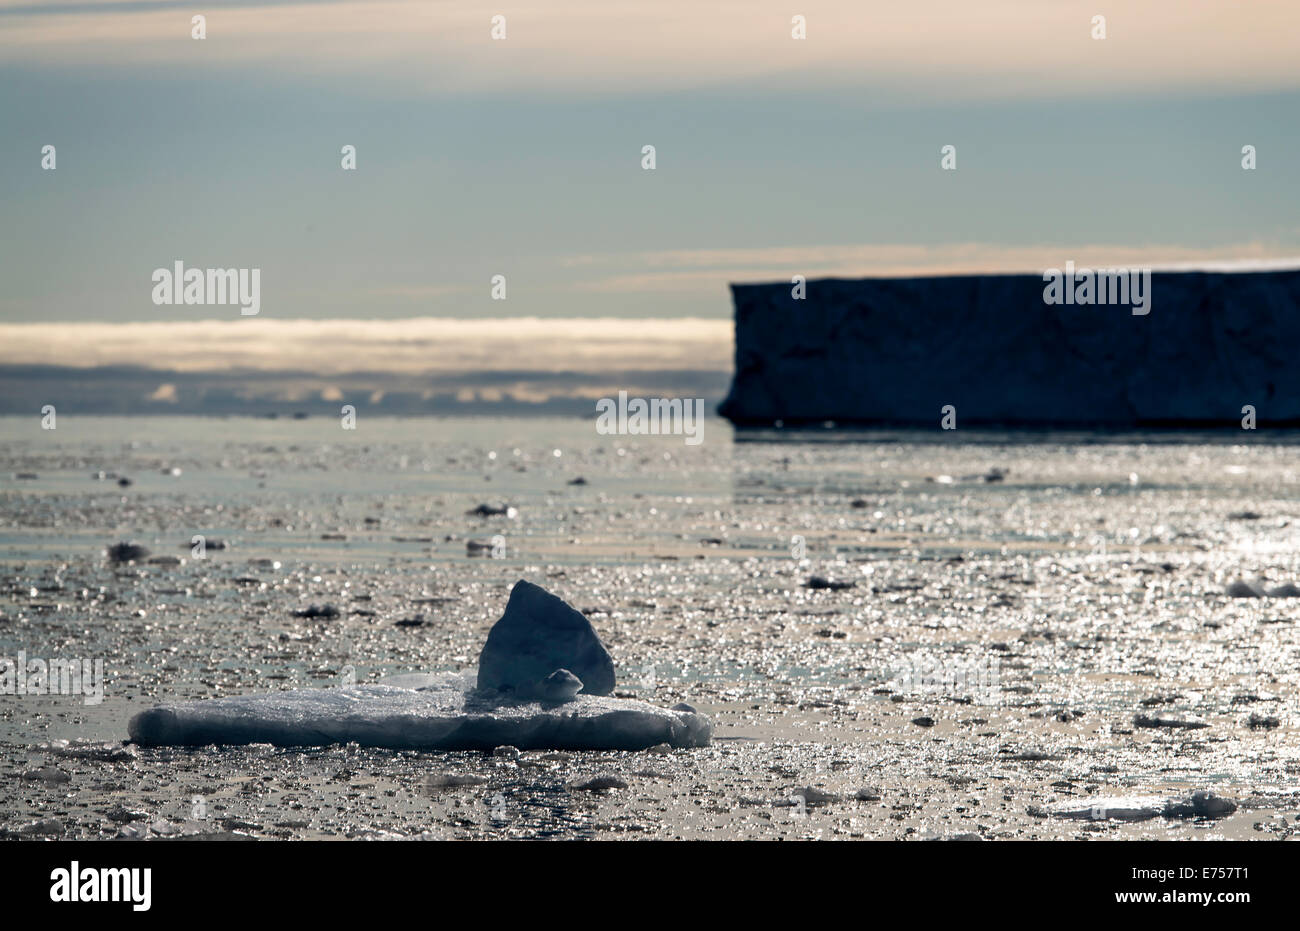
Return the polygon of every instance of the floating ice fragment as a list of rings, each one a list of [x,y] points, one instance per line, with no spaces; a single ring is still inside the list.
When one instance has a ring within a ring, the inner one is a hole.
[[[813,590],[829,590],[836,591],[848,589],[854,587],[855,582],[833,581],[820,576],[812,576],[804,583],[804,587]]]
[[[628,787],[628,783],[619,777],[611,775],[602,775],[570,786],[574,789],[592,791],[607,791],[613,789],[624,789]]]
[[[1034,809],[1029,813],[1067,819],[1098,821],[1114,820],[1130,822],[1150,820],[1157,817],[1174,818],[1213,818],[1224,817],[1235,812],[1239,805],[1233,800],[1219,796],[1209,790],[1197,790],[1187,797],[1164,798],[1157,796],[1099,797],[1071,800],[1047,810]]]
[[[337,607],[331,604],[327,604],[319,605],[313,604],[304,609],[292,611],[293,617],[313,619],[322,618],[331,619],[339,617],[341,612]]]
[[[1245,597],[1249,598],[1272,597],[1300,597],[1300,588],[1292,583],[1285,583],[1270,589],[1262,578],[1252,582],[1241,580],[1236,580],[1225,586],[1225,593],[1231,597]]]
[[[118,564],[141,560],[149,555],[150,551],[142,545],[131,542],[120,542],[107,548],[107,554],[110,561]]]
[[[504,516],[512,519],[517,516],[517,511],[514,507],[506,505],[495,506],[483,503],[466,512],[467,516],[478,516],[482,517],[495,516]]]
[[[1150,820],[1159,816],[1164,806],[1164,801],[1157,797],[1099,797],[1072,800],[1049,810],[1047,814],[1057,818],[1077,820],[1102,821],[1113,820],[1131,822]]]
[[[557,597],[524,580],[513,588],[505,613],[488,635],[477,674],[409,674],[388,677],[381,684],[300,690],[164,704],[136,714],[128,724],[131,739],[144,746],[244,745],[258,743],[280,746],[321,746],[338,743],[395,749],[493,750],[506,744],[519,749],[642,750],[662,744],[682,748],[708,745],[713,723],[687,706],[665,709],[635,700],[607,697],[616,685],[612,660],[587,619]]]
[[[479,658],[478,688],[507,692],[519,697],[538,697],[549,692],[541,683],[558,670],[564,670],[581,681],[583,694],[601,696],[612,694],[615,684],[613,661],[588,620],[560,598],[525,580],[520,580],[513,588],[504,614],[491,629]]]
[[[500,699],[475,690],[472,676],[450,673],[430,677],[428,683],[415,690],[377,684],[325,689],[307,689],[164,704],[137,714],[128,725],[131,739],[143,746],[182,746],[268,744],[279,746],[321,746],[338,743],[394,749],[456,749],[490,751],[505,744],[521,749],[642,750],[665,742],[678,749],[708,745],[713,724],[703,715],[660,708],[640,701],[584,695],[564,704]]]
[[[792,797],[802,798],[805,804],[811,806],[824,805],[837,800],[838,796],[813,786],[808,786],[795,789],[791,794]]]
[[[1201,729],[1209,727],[1208,722],[1193,718],[1186,718],[1163,716],[1159,715],[1151,716],[1139,713],[1134,717],[1133,722],[1136,727],[1145,728],[1192,729]]]
[[[485,777],[473,774],[436,774],[428,777],[425,782],[425,787],[433,791],[452,788],[461,788],[478,786],[487,784],[489,780]]]
[[[1186,798],[1168,800],[1162,813],[1166,817],[1222,817],[1234,813],[1238,807],[1236,801],[1219,796],[1208,790],[1199,790]]]

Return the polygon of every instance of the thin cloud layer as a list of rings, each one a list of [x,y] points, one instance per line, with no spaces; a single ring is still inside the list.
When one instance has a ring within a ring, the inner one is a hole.
[[[672,370],[725,371],[731,366],[733,328],[730,320],[676,319],[551,319],[521,318],[481,320],[428,318],[390,321],[336,320],[283,320],[250,318],[185,322],[97,324],[0,324],[0,366],[39,365],[74,367],[129,366],[189,373],[240,370],[331,375],[353,372],[379,372],[404,375],[509,372],[630,372]]]
[[[253,67],[280,74],[336,75],[429,95],[497,92],[599,95],[762,83],[785,88],[888,87],[897,95],[954,98],[1097,94],[1109,92],[1290,89],[1300,86],[1300,56],[1295,54],[1300,8],[1285,0],[1151,0],[1105,11],[1080,0],[996,0],[973,7],[967,0],[944,0],[870,8],[854,0],[811,0],[795,8],[772,0],[722,0],[704,7],[686,0],[610,4],[599,0],[516,3],[496,8],[424,0],[326,3],[247,3],[200,10],[189,3],[100,1],[76,3],[0,2],[0,58],[15,62],[129,69],[161,65],[235,70]],[[201,44],[190,39],[190,17],[200,12],[207,16],[208,39]],[[496,11],[507,16],[507,40],[492,41],[489,19]],[[807,40],[791,40],[791,17],[796,11],[807,18]],[[1090,23],[1096,14],[1107,15],[1107,39],[1092,40]]]

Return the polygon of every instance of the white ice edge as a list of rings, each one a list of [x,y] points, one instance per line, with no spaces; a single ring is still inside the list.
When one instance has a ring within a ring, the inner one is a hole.
[[[665,709],[638,700],[580,695],[567,703],[489,701],[474,691],[474,675],[449,673],[390,676],[384,684],[296,690],[163,704],[134,715],[128,726],[131,739],[142,746],[192,746],[264,743],[288,747],[356,743],[363,746],[392,749],[485,750],[508,744],[521,749],[640,750],[665,743],[678,748],[707,746],[712,734],[712,721],[698,713]]]

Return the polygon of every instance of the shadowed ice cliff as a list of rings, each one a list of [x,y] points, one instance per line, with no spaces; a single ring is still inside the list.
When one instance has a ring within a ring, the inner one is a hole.
[[[1243,272],[1151,272],[1144,314],[1130,304],[1051,304],[1044,301],[1044,276],[1027,274],[809,281],[804,299],[795,299],[790,283],[733,285],[736,333],[735,376],[719,412],[740,427],[818,423],[934,426],[951,404],[958,426],[997,425],[1083,427],[1240,426],[1247,404],[1255,409],[1259,424],[1300,426],[1300,369],[1291,359],[1300,343],[1300,270]]]

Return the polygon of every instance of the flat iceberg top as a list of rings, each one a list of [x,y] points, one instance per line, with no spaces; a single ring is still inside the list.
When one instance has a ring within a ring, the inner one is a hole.
[[[363,746],[392,749],[485,750],[508,744],[520,749],[607,750],[642,750],[663,743],[679,748],[706,746],[712,736],[712,721],[696,712],[663,709],[642,701],[580,694],[565,703],[534,700],[510,701],[476,690],[474,674],[445,673],[396,675],[378,684],[319,689],[308,689],[163,704],[134,715],[128,726],[131,739],[142,746],[190,746],[266,743],[279,746],[317,746],[353,742]]]

